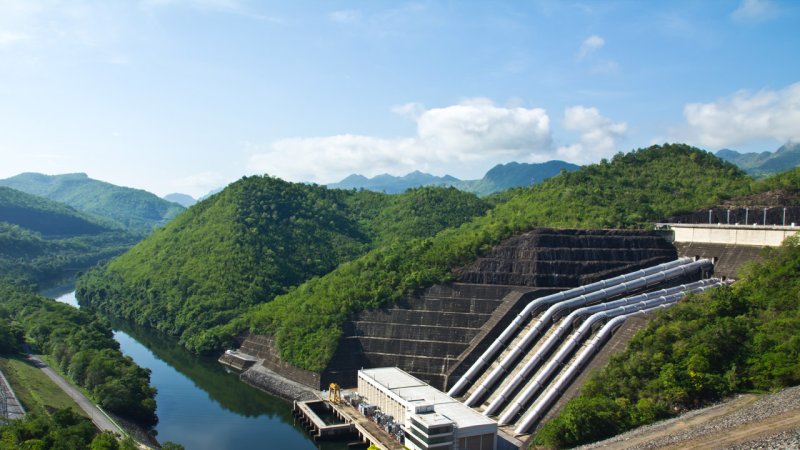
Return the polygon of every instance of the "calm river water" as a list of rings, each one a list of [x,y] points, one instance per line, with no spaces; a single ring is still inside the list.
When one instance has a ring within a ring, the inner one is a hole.
[[[186,352],[172,340],[145,329],[112,322],[115,338],[120,344],[121,350],[139,365],[152,370],[151,382],[158,390],[157,399],[159,423],[156,428],[159,441],[172,441],[184,445],[187,450],[224,449],[311,449],[338,450],[346,448],[346,443],[314,443],[306,433],[294,423],[290,404],[241,383],[236,374],[229,373],[213,359],[199,357]],[[58,301],[78,307],[74,292],[55,296]]]

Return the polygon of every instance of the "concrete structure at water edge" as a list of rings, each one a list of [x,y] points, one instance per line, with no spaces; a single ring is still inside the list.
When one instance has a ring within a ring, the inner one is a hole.
[[[405,447],[414,450],[443,449],[457,448],[467,450],[496,450],[498,439],[496,422],[487,418],[444,393],[400,369],[392,367],[362,370],[358,371],[358,393],[364,401],[379,408],[383,413],[391,415],[395,421],[404,427]]]

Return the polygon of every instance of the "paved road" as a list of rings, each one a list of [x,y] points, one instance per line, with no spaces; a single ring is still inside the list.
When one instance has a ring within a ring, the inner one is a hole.
[[[94,424],[102,431],[110,431],[116,433],[125,434],[123,430],[116,426],[103,412],[99,410],[95,404],[51,368],[37,356],[30,354],[26,356],[31,363],[41,370],[68,395],[88,414]]]
[[[6,413],[8,419],[19,419],[25,417],[25,410],[19,402],[5,376],[0,371],[0,390],[3,390],[2,394],[6,401]]]

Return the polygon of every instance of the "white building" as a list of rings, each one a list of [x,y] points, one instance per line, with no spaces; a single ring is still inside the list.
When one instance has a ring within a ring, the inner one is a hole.
[[[405,430],[405,446],[412,450],[444,449],[473,450],[497,450],[497,423],[480,414],[458,401],[398,368],[377,368],[358,371],[358,392],[368,403],[376,405],[382,411],[393,416],[395,421],[403,425]]]

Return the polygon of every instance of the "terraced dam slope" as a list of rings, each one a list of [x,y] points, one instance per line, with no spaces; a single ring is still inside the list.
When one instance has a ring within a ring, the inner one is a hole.
[[[348,323],[334,358],[321,375],[299,370],[281,362],[271,338],[264,336],[249,336],[241,349],[263,359],[263,365],[273,371],[316,388],[324,387],[333,380],[346,387],[355,385],[357,370],[361,368],[396,366],[437,387],[445,390],[460,377],[516,315],[531,301],[544,295],[673,260],[677,257],[676,249],[659,233],[628,230],[572,230],[538,229],[509,239],[473,263],[454,272],[456,282],[434,286],[386,308],[361,312]]]

